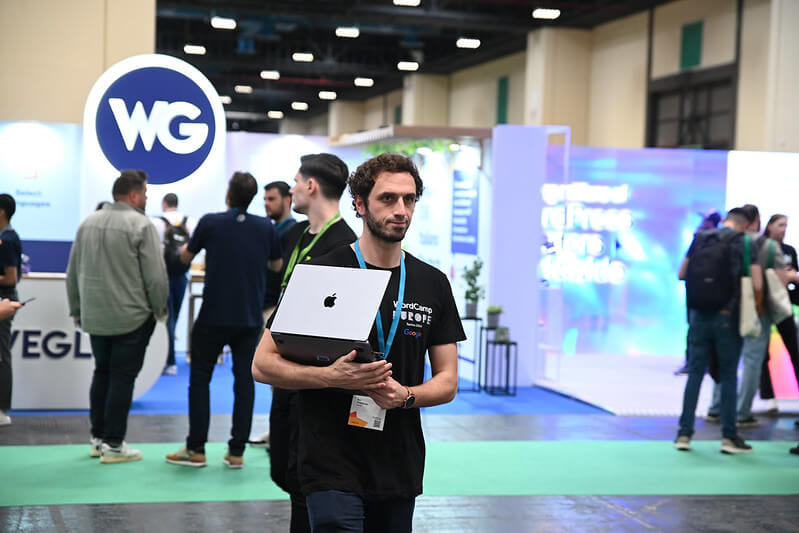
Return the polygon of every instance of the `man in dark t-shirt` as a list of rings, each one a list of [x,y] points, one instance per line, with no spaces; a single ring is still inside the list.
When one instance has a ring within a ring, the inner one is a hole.
[[[357,236],[341,217],[339,211],[339,202],[346,185],[349,172],[346,164],[335,155],[323,153],[306,155],[301,158],[301,165],[295,178],[295,184],[290,191],[296,212],[306,215],[308,219],[292,226],[283,237],[283,268],[278,277],[280,294],[287,283],[296,265],[327,253],[332,250],[355,241]],[[275,483],[291,495],[292,507],[290,533],[302,533],[310,531],[304,497],[300,491],[296,468],[297,435],[297,411],[298,399],[296,391],[274,386],[270,411],[270,431],[250,443],[255,446],[268,447],[270,454],[270,474]]]
[[[292,199],[289,185],[284,181],[273,181],[264,186],[264,203],[267,216],[273,221],[282,248],[285,248],[285,237],[288,232],[297,222],[295,218],[291,216],[291,209]],[[267,271],[267,288],[264,307],[267,318],[276,305],[280,292],[281,281],[279,272]]]
[[[223,462],[230,468],[242,468],[243,453],[250,434],[254,399],[254,384],[250,370],[254,352],[263,323],[262,307],[265,295],[267,269],[279,270],[281,266],[280,246],[272,223],[265,218],[248,213],[247,208],[258,189],[255,179],[250,173],[236,172],[230,180],[226,200],[228,211],[203,215],[181,255],[181,260],[187,265],[202,248],[206,250],[205,266],[206,270],[202,306],[191,332],[191,364],[189,394],[189,431],[184,448],[166,456],[167,462],[187,466],[206,466],[205,445],[208,435],[210,412],[209,385],[218,355],[226,345],[230,346],[233,361],[234,397],[231,436]]]
[[[305,495],[311,527],[315,530],[335,531],[348,529],[388,532],[410,532],[415,499],[422,492],[425,452],[419,409],[452,401],[457,389],[457,342],[465,338],[447,276],[400,248],[423,186],[413,161],[400,155],[384,154],[363,163],[349,179],[355,210],[366,221],[360,241],[311,260],[313,264],[389,270],[391,277],[369,338],[373,349],[386,355],[372,363],[354,363],[355,350],[326,367],[299,365],[280,356],[268,328],[260,342],[253,365],[253,376],[259,381],[299,390],[299,435],[297,464],[301,491]],[[429,354],[433,377],[424,381],[425,352]]]
[[[753,450],[737,433],[735,408],[736,410],[737,367],[741,352],[742,340],[739,330],[739,314],[741,294],[740,278],[749,274],[744,271],[744,260],[747,255],[754,290],[756,295],[762,290],[762,271],[757,262],[757,249],[751,242],[747,250],[743,232],[750,222],[741,208],[730,209],[723,228],[697,233],[680,268],[679,279],[685,280],[690,277],[689,269],[694,256],[704,243],[714,242],[706,239],[715,239],[718,246],[727,246],[729,277],[732,281],[732,289],[724,304],[718,310],[708,310],[689,308],[689,370],[684,392],[678,435],[674,443],[676,450],[687,451],[691,449],[691,440],[694,430],[696,408],[701,384],[708,367],[711,353],[714,352],[718,360],[718,369],[721,391],[722,452],[732,454],[749,453]]]
[[[12,195],[0,193],[0,300],[7,299],[13,301],[18,301],[16,286],[21,278],[22,249],[19,236],[9,223],[16,210],[16,204]],[[12,364],[10,347],[12,315],[0,320],[0,426],[12,424],[8,412],[11,406],[12,386]]]

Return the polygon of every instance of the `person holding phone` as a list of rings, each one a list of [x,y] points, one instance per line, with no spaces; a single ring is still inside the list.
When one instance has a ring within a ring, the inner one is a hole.
[[[12,317],[19,308],[23,306],[22,303],[5,298],[5,299],[0,300],[0,320],[5,319]]]
[[[18,298],[16,286],[21,276],[22,252],[21,242],[18,235],[10,225],[10,221],[16,210],[16,204],[12,195],[0,193],[0,298],[3,302],[0,306],[0,426],[11,425],[11,419],[8,413],[11,407],[12,385],[12,367],[10,346],[11,334],[11,325],[14,313],[19,306],[16,302]]]

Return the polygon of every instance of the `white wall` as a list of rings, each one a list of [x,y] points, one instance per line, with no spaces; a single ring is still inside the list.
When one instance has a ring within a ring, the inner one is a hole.
[[[656,7],[655,12],[653,34],[652,67],[652,77],[657,78],[679,72],[681,47],[682,29],[683,25],[703,20],[703,26],[701,58],[699,67],[704,68],[734,62],[735,55],[736,0],[681,0]]]
[[[645,142],[647,43],[648,13],[644,12],[598,26],[593,31],[593,52],[591,57],[588,128],[587,145],[636,148],[643,147]]]
[[[155,0],[138,0],[134,2],[123,0],[1,0],[0,5],[0,71],[3,77],[0,86],[0,120],[30,120],[56,122],[82,123],[85,100],[93,84],[106,68],[126,57],[155,51]]]
[[[449,98],[449,118],[448,125],[454,127],[494,127],[497,122],[497,94],[499,78],[508,76],[508,95],[507,124],[524,124],[524,116],[525,52],[518,53],[453,73],[450,77]]]

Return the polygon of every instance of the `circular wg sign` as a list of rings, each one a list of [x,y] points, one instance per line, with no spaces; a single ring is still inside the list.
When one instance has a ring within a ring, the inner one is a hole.
[[[200,71],[182,60],[169,56],[153,54],[130,57],[112,66],[97,81],[90,92],[84,113],[84,127],[90,141],[96,141],[96,147],[102,156],[117,170],[133,168],[146,170],[151,184],[168,184],[187,178],[196,172],[223,147],[225,130],[224,110],[215,89]]]

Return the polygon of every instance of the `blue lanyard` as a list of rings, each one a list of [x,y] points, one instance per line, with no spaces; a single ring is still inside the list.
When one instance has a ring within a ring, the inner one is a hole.
[[[400,272],[400,276],[397,301],[393,319],[387,339],[384,337],[381,313],[378,308],[376,319],[377,333],[379,350],[383,354],[382,359],[386,359],[390,352],[398,326],[403,306],[406,275],[404,257],[404,253],[401,252]],[[367,269],[358,241],[356,241],[354,247],[356,255],[360,268]]]

